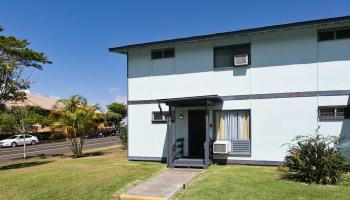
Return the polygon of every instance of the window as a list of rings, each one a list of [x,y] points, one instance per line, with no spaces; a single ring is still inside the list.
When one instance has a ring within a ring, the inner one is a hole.
[[[321,106],[318,108],[318,112],[319,120],[337,120],[346,119],[350,119],[350,106]]]
[[[346,28],[335,29],[327,30],[322,30],[318,32],[318,40],[321,41],[334,40],[339,39],[343,39],[350,38],[350,27],[346,27]]]
[[[161,112],[163,113],[157,112],[152,112],[152,123],[167,123],[167,117],[169,113],[170,112]]]
[[[215,140],[227,140],[231,142],[231,150],[230,154],[238,156],[250,156],[251,149],[250,142],[251,138],[250,131],[250,111],[246,110],[239,111],[235,111],[229,110],[231,111],[216,111],[214,115],[215,119]]]
[[[232,67],[235,66],[234,63],[234,59],[235,57],[241,59],[246,56],[248,57],[248,61],[247,64],[241,65],[239,66],[245,66],[250,65],[250,44],[243,44],[239,45],[229,46],[219,47],[215,47],[214,50],[214,68],[228,67]]]
[[[169,48],[171,49],[164,49],[152,50],[151,55],[152,59],[170,58],[175,56],[175,49],[173,48]]]

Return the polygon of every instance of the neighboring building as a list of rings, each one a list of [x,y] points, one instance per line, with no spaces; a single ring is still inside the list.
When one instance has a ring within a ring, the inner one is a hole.
[[[50,111],[51,111],[59,99],[55,98],[40,95],[31,93],[30,92],[26,92],[26,99],[25,99],[22,101],[14,101],[6,102],[5,105],[6,109],[10,109],[12,107],[17,106],[21,107],[30,106],[39,107],[45,110]],[[51,131],[49,127],[46,127],[39,124],[35,124],[37,125],[34,125],[33,130],[35,132],[49,132]],[[61,130],[57,131],[58,132]]]
[[[290,143],[296,135],[312,133],[320,125],[320,133],[345,137],[342,148],[345,156],[350,159],[350,99],[350,16],[342,17],[301,22],[184,38],[123,46],[109,49],[110,51],[127,55],[128,93],[128,160],[167,161],[170,167],[187,166],[206,167],[214,160],[230,163],[273,165],[283,160],[287,149],[286,143]]]
[[[14,106],[18,106],[22,107],[27,106],[36,106],[46,110],[52,110],[56,103],[57,103],[58,99],[56,98],[49,97],[31,93],[30,92],[26,92],[26,99],[25,99],[22,101],[14,101],[6,102],[5,105],[8,109]]]

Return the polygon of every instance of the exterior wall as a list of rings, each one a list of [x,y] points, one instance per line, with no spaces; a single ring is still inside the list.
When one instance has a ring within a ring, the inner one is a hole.
[[[128,101],[138,101],[209,95],[215,95],[224,96],[265,94],[339,90],[350,90],[350,39],[317,42],[317,28],[305,28],[296,30],[280,31],[241,37],[235,37],[224,39],[190,43],[175,44],[175,58],[151,60],[151,48],[146,48],[129,51],[128,76]],[[345,105],[350,104],[349,96],[319,96],[313,95],[308,97],[275,98],[232,100],[225,100],[222,106],[213,109],[233,110],[242,109],[251,109],[251,116],[252,152],[251,157],[230,157],[226,159],[239,160],[253,160],[282,161],[287,146],[282,146],[297,135],[311,133],[320,125],[320,132],[326,134],[339,135],[350,134],[350,120],[319,122],[317,116],[317,108],[321,105]],[[151,113],[158,110],[157,104],[130,104],[129,109],[129,157],[151,157],[158,158],[166,156],[166,124],[151,124]],[[213,47],[218,46],[247,43],[251,43],[251,63],[250,67],[218,69],[213,69]],[[180,137],[187,137],[187,108],[177,108],[176,115],[183,114],[184,120],[178,120],[178,115],[173,130]],[[350,158],[350,136],[348,135],[347,144],[348,157]],[[188,152],[188,145],[185,141],[185,156]],[[324,25],[322,29],[331,28]],[[347,26],[342,23],[337,26]]]
[[[157,159],[159,160],[163,157],[167,157],[167,145],[166,138],[167,124],[152,124],[152,111],[159,111],[158,104],[146,104],[144,105],[128,105],[128,142],[128,156],[137,159],[136,157],[145,157]],[[164,112],[169,108],[163,105]]]

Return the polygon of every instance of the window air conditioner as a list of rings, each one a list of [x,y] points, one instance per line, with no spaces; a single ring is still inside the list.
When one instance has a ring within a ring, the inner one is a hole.
[[[234,55],[234,66],[245,66],[249,64],[249,59],[248,54],[242,54],[240,55]]]
[[[225,141],[221,140],[222,141],[215,141],[213,144],[213,149],[214,153],[221,154],[228,154],[231,150],[231,143],[230,141],[226,141],[225,139]]]

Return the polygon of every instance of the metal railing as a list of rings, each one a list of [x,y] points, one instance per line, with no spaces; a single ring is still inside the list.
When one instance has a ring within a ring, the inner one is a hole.
[[[173,142],[172,147],[172,160],[171,160],[172,162],[177,159],[180,158],[182,158],[184,154],[184,138],[178,138]]]

